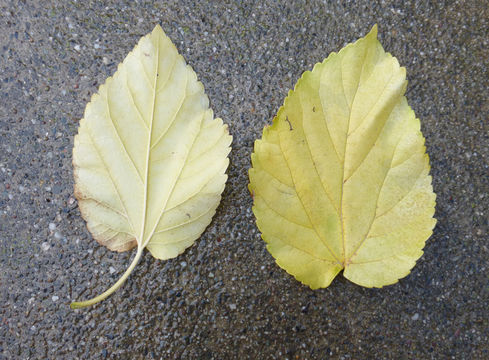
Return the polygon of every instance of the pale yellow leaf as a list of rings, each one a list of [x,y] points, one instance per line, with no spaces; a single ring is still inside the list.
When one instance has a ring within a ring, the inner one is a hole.
[[[160,27],[156,26],[153,32],[142,38],[134,49],[119,66],[116,73],[103,84],[87,106],[76,137],[73,153],[75,180],[75,192],[81,212],[94,238],[111,250],[124,251],[137,246],[137,253],[129,269],[110,290],[90,301],[72,304],[73,307],[82,307],[100,301],[118,288],[130,273],[146,247],[157,259],[170,259],[181,253],[198,238],[210,222],[219,203],[226,180],[225,171],[229,162],[227,156],[230,150],[231,137],[221,119],[214,117],[202,85],[195,74]]]

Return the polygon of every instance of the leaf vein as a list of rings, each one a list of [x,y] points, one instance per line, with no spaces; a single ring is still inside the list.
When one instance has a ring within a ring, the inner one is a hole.
[[[172,226],[168,228],[160,229],[162,230],[155,231],[153,235],[154,235],[165,232],[184,226],[192,223],[203,217],[213,211],[215,211],[216,210],[212,207],[211,207],[203,213],[198,215],[197,217],[192,218],[187,221],[184,222],[177,225]]]
[[[378,215],[376,215],[374,220],[375,220],[385,215],[391,211],[407,197],[416,187],[417,180],[419,180],[424,169],[424,166],[423,168],[418,175],[415,182],[413,182],[413,183],[407,192],[392,206],[382,213]]]
[[[205,111],[201,119],[201,123],[199,127],[199,131],[195,136],[192,141],[191,145],[187,153],[182,165],[176,178],[168,194],[168,195],[161,212],[149,236],[146,240],[145,245],[148,243],[151,238],[161,219],[166,210],[166,206],[171,197],[172,194],[174,189],[180,178],[186,165],[186,162],[198,137],[202,128],[202,124],[205,113]]]
[[[311,160],[314,169],[318,177],[324,192],[338,215],[339,217],[340,215],[339,210],[332,199],[331,195],[330,194],[327,190],[316,166],[310,145],[307,135],[305,131],[303,131],[304,137],[307,147]],[[299,97],[299,102],[301,105],[300,107],[303,113],[302,115],[302,119],[304,122],[304,108],[302,105],[302,100],[300,96]]]
[[[351,257],[350,255],[350,261],[357,253],[357,252],[364,243],[368,237],[368,236],[377,217],[376,218],[376,213],[378,209],[378,202],[384,186],[389,175],[394,157],[398,146],[402,140],[403,139],[401,136],[400,138],[396,144],[392,153],[391,163],[390,164],[386,172],[383,180],[378,192],[375,204],[375,211],[366,233],[364,237],[360,242],[359,244],[352,253]]]
[[[313,230],[315,229],[311,226],[307,226],[295,221],[288,218],[284,215],[278,212],[279,211],[271,207],[264,197],[259,195],[259,193],[255,193],[255,196],[260,196],[260,197],[266,206],[273,212],[289,222],[298,226],[309,229]],[[320,240],[321,240],[318,234],[316,232],[316,234]]]
[[[287,184],[282,181],[268,170],[268,168],[264,166],[261,166],[262,170],[275,180],[281,184],[287,187],[287,188],[292,190],[297,193],[294,188],[294,187]]]
[[[365,155],[360,162],[352,171],[349,176],[345,179],[344,178],[344,182],[348,181],[355,173],[357,171],[367,158],[370,153],[373,149],[375,145],[375,143],[381,135],[390,116],[396,107],[397,106],[393,106],[390,111],[387,115],[387,118],[379,132],[376,139],[375,140],[372,145],[368,150]]]
[[[393,77],[394,73],[392,73],[388,80],[385,84],[382,90],[380,95],[379,95],[374,103],[367,113],[363,117],[358,126],[350,132],[349,132],[347,136],[349,137],[353,135],[360,128],[376,106],[380,101],[385,92]],[[389,113],[387,117],[390,116],[391,111]]]
[[[134,233],[134,227],[130,218],[129,219],[127,208],[122,198],[119,190],[111,173],[110,172],[108,167],[100,153],[100,152],[93,138],[89,128],[87,126],[86,130],[91,142],[92,142],[93,146],[96,151],[99,158],[102,162],[105,168],[113,186],[117,194],[119,200],[126,214],[126,216],[131,227]]]
[[[129,233],[129,232],[113,228],[104,223],[100,223],[97,225],[101,225],[107,228],[107,229],[97,234],[97,236],[100,236],[102,234],[108,232],[106,231],[110,231],[114,232],[128,235],[132,238],[134,238],[134,234]]]
[[[212,177],[200,187],[198,191],[188,197],[183,201],[176,205],[171,207],[171,208],[165,210],[165,212],[168,212],[180,206],[186,202],[198,195],[204,195],[206,194],[200,192],[211,182],[211,181],[215,179],[215,175],[214,177]]]
[[[136,110],[138,117],[146,129],[149,131],[149,128],[145,121],[139,108],[135,101],[135,99],[131,89],[129,85],[128,79],[126,74],[125,80],[126,84],[126,87],[128,91],[130,99],[131,99],[133,105]]]
[[[351,115],[353,107],[358,91],[360,85],[361,77],[363,73],[365,62],[367,55],[367,47],[365,47],[365,53],[363,58],[362,65],[355,92],[352,100],[351,107],[348,103],[347,99],[344,84],[343,67],[342,58],[340,64],[340,71],[342,88],[344,97],[347,104],[350,108],[348,119],[345,139],[344,143],[343,160],[343,172],[341,184],[340,197],[340,213],[341,231],[342,239],[343,261],[347,260],[346,259],[345,242],[345,231],[343,211],[344,183],[345,185],[345,173],[346,153],[348,140],[348,136],[351,119]]]
[[[143,183],[143,180],[141,175],[133,159],[123,141],[119,132],[119,130],[115,123],[110,110],[109,89],[107,89],[106,96],[106,102],[105,100],[107,110],[107,114],[116,134],[119,141],[124,151],[129,159],[137,174],[142,183]]]
[[[128,219],[127,215],[122,212],[121,211],[114,208],[108,204],[104,202],[93,197],[89,197],[83,197],[79,198],[79,200],[86,201],[92,201],[105,208],[122,216],[127,219]]]
[[[144,235],[146,227],[146,218],[148,210],[148,199],[149,177],[150,167],[151,145],[151,141],[153,129],[154,118],[156,103],[156,91],[158,80],[159,63],[159,59],[160,43],[158,37],[156,47],[156,56],[154,74],[152,106],[147,142],[146,147],[147,145],[145,168],[145,173],[143,207],[140,238],[138,242],[139,247],[144,240]],[[143,61],[140,59],[141,63]]]
[[[272,236],[272,237],[277,239],[280,242],[286,246],[293,248],[303,253],[308,255],[317,260],[329,263],[333,265],[337,265],[337,262],[326,259],[321,258],[314,254],[304,249],[302,249],[291,243],[286,242],[279,238]]]
[[[341,159],[339,155],[338,151],[334,142],[331,135],[329,128],[327,119],[325,113],[323,104],[320,98],[319,104],[321,111],[323,115],[325,125],[328,136],[335,153],[338,160],[339,164],[341,164]]]
[[[151,146],[150,150],[151,150],[159,144],[159,143],[168,132],[169,130],[173,125],[184,103],[187,96],[187,89],[188,79],[188,75],[186,74],[185,86],[185,91],[179,103],[179,105],[168,124],[169,125],[165,128],[157,139]]]
[[[321,241],[331,254],[338,262],[339,263],[341,263],[337,256],[334,253],[330,248],[325,241],[320,235],[313,222],[309,214],[301,197],[299,193],[297,192],[298,199],[299,199],[311,224],[312,227]],[[280,137],[279,135],[278,140],[278,141],[281,151],[284,156],[285,162],[290,173],[291,174],[293,173],[292,172],[282,147]],[[292,180],[294,184],[295,189],[296,187],[295,183],[292,176]]]

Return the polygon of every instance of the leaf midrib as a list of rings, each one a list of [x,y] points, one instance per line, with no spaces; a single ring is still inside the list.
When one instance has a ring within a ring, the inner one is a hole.
[[[350,110],[348,122],[348,127],[345,141],[345,145],[343,167],[343,174],[341,184],[340,216],[341,226],[344,265],[345,267],[349,264],[353,264],[352,260],[356,255],[358,251],[367,239],[373,225],[373,224],[377,218],[377,207],[381,192],[390,171],[398,143],[396,145],[392,153],[391,164],[386,172],[386,173],[377,195],[375,210],[371,221],[368,227],[366,234],[351,254],[348,259],[346,258],[345,241],[344,221],[343,214],[343,206],[344,184],[350,179],[363,163],[372,149],[371,147],[360,163],[351,172],[349,176],[345,179],[345,168],[348,139],[354,132],[358,130],[367,116],[369,115],[384,93],[388,85],[391,81],[394,75],[394,72],[386,82],[378,98],[374,104],[363,118],[359,125],[350,133],[350,124],[352,111],[356,97],[360,84],[360,80],[363,73],[366,58],[370,48],[366,47],[361,70],[359,77],[359,81],[357,85]],[[379,133],[380,136],[388,120],[388,118],[395,107],[393,106],[384,123],[382,128]],[[343,91],[346,100],[346,94],[343,87]]]
[[[146,238],[144,238],[146,229],[146,219],[148,211],[148,183],[150,168],[150,159],[153,148],[163,138],[175,121],[185,101],[187,82],[185,86],[185,93],[182,98],[182,100],[174,114],[172,119],[169,123],[168,127],[164,130],[154,144],[151,143],[154,118],[156,103],[156,97],[160,90],[157,85],[159,78],[159,62],[160,40],[158,37],[156,49],[156,62],[155,77],[153,87],[153,105],[150,119],[150,123],[148,133],[147,151],[146,162],[146,171],[144,185],[144,198],[142,219],[141,230],[141,234],[138,240],[138,247],[146,247],[154,235],[166,207],[175,187],[179,180],[186,165],[188,157],[198,136],[199,131],[195,136],[182,163],[179,171],[177,175],[162,207],[162,210],[151,231]],[[174,67],[176,62],[180,59],[180,55],[176,54],[172,67]],[[203,112],[199,128],[201,130],[203,120],[205,116],[205,112]],[[188,74],[186,77],[186,81],[188,81]],[[171,71],[169,71],[169,76],[171,76]]]
[[[150,122],[149,126],[147,143],[146,166],[144,186],[144,195],[142,217],[140,238],[136,240],[138,240],[138,247],[142,246],[144,234],[146,226],[147,203],[148,193],[149,162],[151,154],[151,142],[156,102],[157,87],[159,66],[159,55],[160,39],[157,35],[156,52],[156,56],[154,77],[153,90],[153,95],[152,110],[150,118]]]
[[[344,191],[345,177],[345,169],[346,157],[348,146],[348,135],[350,132],[350,127],[352,110],[354,106],[356,97],[360,86],[361,78],[363,74],[365,63],[366,58],[369,50],[368,44],[366,44],[360,73],[358,77],[358,81],[351,105],[347,125],[347,129],[344,148],[343,154],[342,171],[343,172],[341,182],[340,199],[339,214],[340,218],[341,228],[343,259],[343,267],[346,267],[347,259],[346,260],[345,239],[345,230],[343,208]],[[343,80],[343,66],[342,62],[343,58],[340,58],[340,67],[341,81],[343,93],[348,106]]]

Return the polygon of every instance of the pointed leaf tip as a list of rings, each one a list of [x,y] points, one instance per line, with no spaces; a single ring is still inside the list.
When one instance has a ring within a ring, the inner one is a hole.
[[[371,36],[370,35],[376,38],[377,38],[378,34],[378,25],[376,24],[374,24],[370,31],[367,35],[367,36]]]
[[[165,34],[164,31],[160,25],[161,24],[156,24],[152,32],[152,33],[159,34]]]

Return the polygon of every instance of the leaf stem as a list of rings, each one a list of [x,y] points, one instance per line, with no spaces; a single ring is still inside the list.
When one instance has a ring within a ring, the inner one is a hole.
[[[131,273],[139,261],[143,252],[143,246],[138,246],[137,252],[133,260],[130,265],[125,272],[119,279],[116,283],[103,293],[89,300],[78,302],[74,302],[69,306],[73,309],[76,309],[85,307],[90,306],[99,302],[103,300],[109,296],[119,288],[125,281]]]

